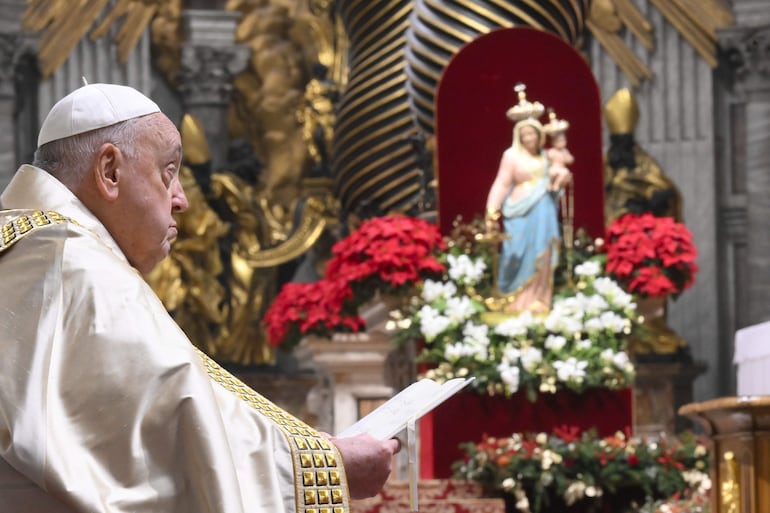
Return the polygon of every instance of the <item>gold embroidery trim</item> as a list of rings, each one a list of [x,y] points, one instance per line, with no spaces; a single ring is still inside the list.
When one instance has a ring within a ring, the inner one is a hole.
[[[7,223],[0,228],[0,253],[9,249],[17,242],[26,236],[40,228],[62,224],[69,222],[74,224],[74,221],[54,211],[42,211],[38,210],[28,214],[21,215]]]
[[[296,505],[298,513],[345,513],[349,512],[349,499],[346,486],[343,482],[344,470],[334,446],[314,429],[295,417],[289,414],[253,390],[220,366],[203,352],[196,349],[210,378],[274,422],[286,437],[290,448],[294,464]]]

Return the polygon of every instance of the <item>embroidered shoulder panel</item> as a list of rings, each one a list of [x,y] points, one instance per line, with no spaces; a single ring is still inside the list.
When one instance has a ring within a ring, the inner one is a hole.
[[[3,225],[0,229],[0,253],[10,249],[14,244],[28,235],[44,227],[67,223],[74,223],[74,221],[54,211],[37,211],[22,215]]]

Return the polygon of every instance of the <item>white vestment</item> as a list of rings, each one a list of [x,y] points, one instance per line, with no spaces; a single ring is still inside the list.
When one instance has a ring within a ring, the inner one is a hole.
[[[0,245],[0,513],[41,511],[50,512],[138,513],[345,512],[350,505],[341,457],[334,447],[317,433],[259,396],[196,351],[141,276],[129,263],[106,229],[66,187],[43,170],[27,165],[21,167],[0,199],[0,219],[3,230]],[[67,218],[59,223],[57,213]]]

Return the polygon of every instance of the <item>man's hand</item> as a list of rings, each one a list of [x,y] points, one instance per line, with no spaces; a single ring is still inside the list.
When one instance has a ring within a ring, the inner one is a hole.
[[[347,477],[351,499],[361,499],[374,496],[380,491],[391,473],[393,455],[400,451],[400,442],[396,439],[382,441],[365,434],[347,438],[330,438],[341,454]]]

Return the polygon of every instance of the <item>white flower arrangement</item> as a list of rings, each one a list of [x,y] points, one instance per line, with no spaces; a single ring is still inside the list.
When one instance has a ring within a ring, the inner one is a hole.
[[[635,301],[615,281],[603,275],[603,262],[598,258],[586,260],[574,268],[575,285],[556,292],[550,312],[543,316],[525,312],[504,318],[492,315],[478,289],[491,279],[491,272],[483,256],[449,254],[446,258],[447,268],[444,281],[426,280],[405,308],[396,313],[393,326],[400,329],[402,338],[410,337],[423,341],[424,346],[418,359],[432,367],[424,375],[440,381],[466,375],[475,375],[474,386],[485,393],[511,395],[524,388],[532,400],[538,393],[552,393],[565,388],[579,392],[592,387],[619,389],[631,386],[635,371],[626,349],[626,338],[634,329],[637,316]]]

